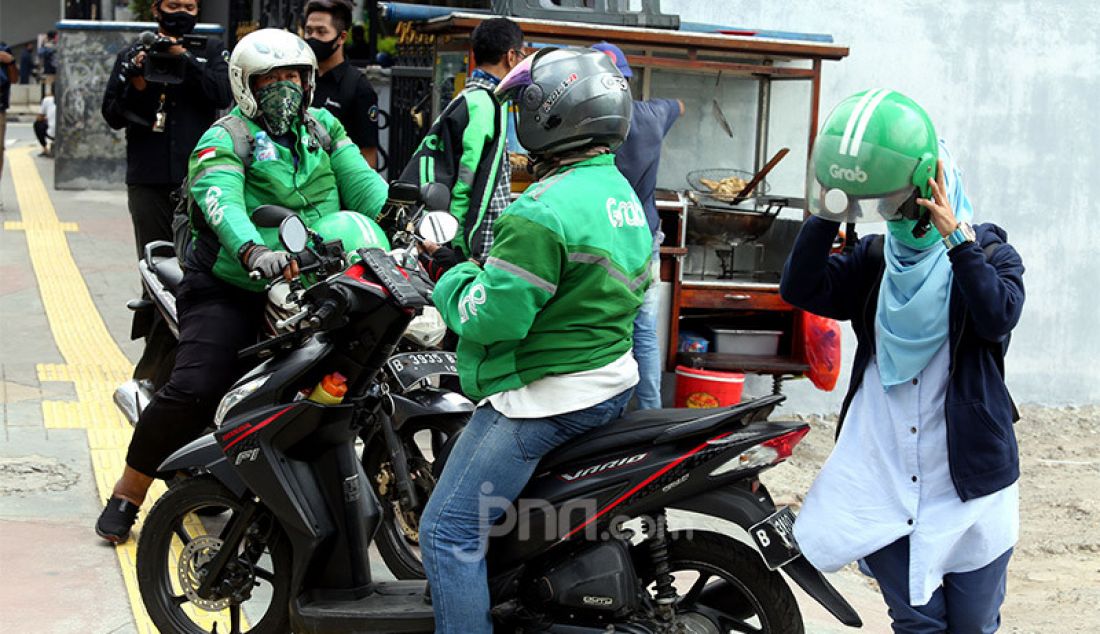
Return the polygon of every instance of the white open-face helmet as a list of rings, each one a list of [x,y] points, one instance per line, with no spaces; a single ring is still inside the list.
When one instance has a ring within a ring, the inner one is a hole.
[[[259,107],[251,87],[252,79],[278,68],[298,68],[301,72],[305,108],[311,103],[316,79],[317,65],[315,55],[305,41],[290,32],[278,29],[268,28],[255,31],[238,40],[229,61],[229,76],[233,95],[242,112],[246,117],[253,118],[258,115]]]

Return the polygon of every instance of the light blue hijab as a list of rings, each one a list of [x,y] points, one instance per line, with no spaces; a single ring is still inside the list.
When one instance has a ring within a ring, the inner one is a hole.
[[[885,269],[878,299],[876,322],[877,363],[883,388],[888,388],[911,380],[921,372],[946,340],[949,333],[949,300],[953,274],[945,245],[941,240],[925,250],[917,250],[898,241],[886,231],[884,250]],[[959,222],[970,222],[974,211],[963,187],[961,172],[941,138],[939,142],[940,157],[944,164],[944,176],[949,200]]]

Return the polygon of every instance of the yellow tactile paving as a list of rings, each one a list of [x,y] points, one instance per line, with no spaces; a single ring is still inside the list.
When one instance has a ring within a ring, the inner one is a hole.
[[[40,381],[65,381],[74,383],[77,398],[76,402],[42,401],[43,422],[47,428],[83,428],[87,430],[94,472],[100,499],[108,498],[115,482],[120,475],[132,430],[111,401],[114,389],[131,376],[132,365],[110,335],[71,254],[65,233],[79,230],[76,223],[59,221],[47,190],[34,164],[29,147],[6,151],[22,220],[4,222],[4,230],[25,232],[35,276],[54,340],[64,360],[65,364],[39,364],[36,369]],[[135,574],[136,540],[132,539],[115,549],[128,593],[137,629],[141,634],[157,634],[142,604]],[[143,510],[147,511],[165,489],[159,481],[151,490]],[[206,630],[213,625],[215,615],[192,613]],[[89,541],[96,539],[91,526],[95,518],[89,518]],[[222,617],[220,630],[227,630],[228,619]],[[195,535],[201,526],[188,526]]]

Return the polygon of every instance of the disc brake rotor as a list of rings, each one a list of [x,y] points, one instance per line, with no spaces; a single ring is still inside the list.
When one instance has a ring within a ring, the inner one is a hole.
[[[204,610],[217,612],[226,609],[230,603],[230,599],[226,597],[218,600],[204,599],[197,593],[202,581],[206,565],[215,557],[222,545],[222,540],[210,535],[202,535],[193,538],[183,549],[179,558],[177,568],[178,580],[183,591],[190,602]]]
[[[678,622],[682,629],[680,631],[686,634],[721,634],[717,625],[704,615],[692,612],[678,614]]]

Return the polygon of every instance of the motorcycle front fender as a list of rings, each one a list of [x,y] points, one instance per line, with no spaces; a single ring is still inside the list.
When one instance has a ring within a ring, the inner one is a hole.
[[[248,490],[247,486],[230,465],[224,453],[212,433],[204,435],[181,448],[169,456],[159,467],[160,472],[169,474],[179,471],[187,471],[196,469],[208,472],[216,478],[236,495],[241,496]]]
[[[756,494],[745,488],[729,487],[708,491],[676,502],[674,508],[720,518],[734,523],[747,530],[776,511],[775,507],[762,484]],[[788,576],[843,624],[852,627],[862,627],[862,622],[857,612],[826,578],[803,557],[799,556],[781,567]]]

